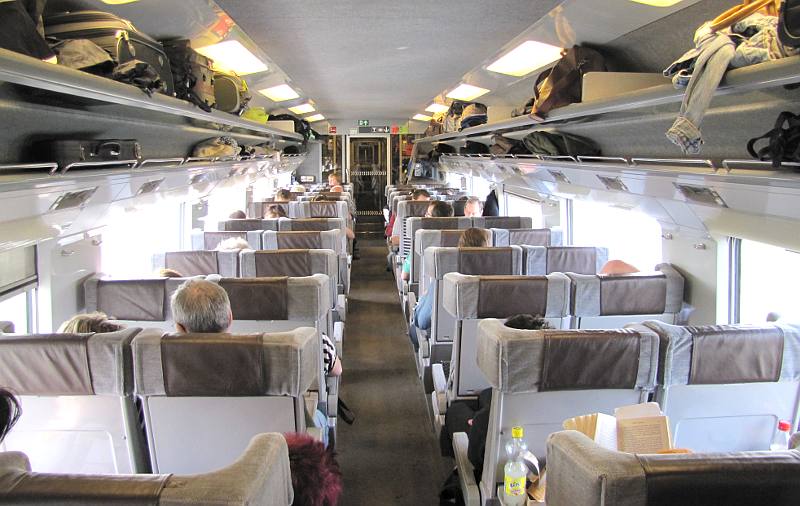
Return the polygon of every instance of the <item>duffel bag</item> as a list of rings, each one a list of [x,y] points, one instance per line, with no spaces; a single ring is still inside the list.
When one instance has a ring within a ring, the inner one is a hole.
[[[246,110],[248,102],[252,99],[246,83],[242,78],[234,74],[219,72],[214,72],[214,82],[215,108],[222,111],[234,114],[240,115]]]
[[[573,103],[581,103],[582,95],[582,83],[583,75],[588,72],[601,72],[607,70],[604,58],[600,53],[592,49],[580,46],[574,46],[558,61],[554,67],[543,72],[538,76],[534,89],[534,102],[530,114],[535,119],[541,120],[552,110]]]
[[[211,60],[193,50],[188,39],[174,39],[161,41],[171,64],[175,88],[176,97],[193,103],[205,111],[209,113],[215,104],[214,74],[211,68]]]
[[[33,150],[38,160],[45,162],[56,162],[63,171],[71,164],[82,162],[93,162],[132,161],[142,159],[141,146],[137,140],[129,139],[67,139],[65,140],[50,140],[37,143]]]
[[[478,103],[472,103],[465,106],[461,115],[460,124],[460,130],[471,127],[480,125],[486,123],[488,118],[487,113],[487,108],[484,104]]]
[[[40,11],[30,12],[31,1],[11,0],[0,3],[0,48],[6,49],[42,60],[49,60],[55,56],[42,34],[39,25]]]
[[[523,139],[523,143],[530,153],[548,156],[597,156],[601,155],[601,151],[595,143],[587,138],[566,133],[537,131],[529,134]]]
[[[521,141],[510,139],[499,134],[492,135],[492,144],[489,148],[490,153],[494,155],[505,155],[510,154],[514,155],[523,154],[531,154]]]
[[[793,47],[800,47],[800,0],[783,0],[780,7],[778,25],[777,30],[780,41],[786,46]]]
[[[132,60],[139,60],[150,65],[164,85],[159,91],[170,96],[174,94],[173,77],[169,59],[160,43],[147,35],[137,30],[130,21],[106,12],[88,10],[56,14],[45,18],[44,23],[46,36],[57,40],[88,39],[108,52],[117,65],[124,64]]]

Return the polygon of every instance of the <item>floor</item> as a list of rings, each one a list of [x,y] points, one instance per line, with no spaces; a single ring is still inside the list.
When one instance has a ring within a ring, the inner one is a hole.
[[[361,258],[353,263],[343,358],[344,373],[340,396],[356,414],[355,425],[349,426],[339,420],[337,450],[344,481],[344,493],[340,504],[344,506],[367,505],[405,505],[422,506],[438,504],[438,489],[450,471],[450,464],[440,456],[421,383],[417,376],[412,349],[409,342],[392,274],[386,271],[386,249],[384,241],[359,239]]]

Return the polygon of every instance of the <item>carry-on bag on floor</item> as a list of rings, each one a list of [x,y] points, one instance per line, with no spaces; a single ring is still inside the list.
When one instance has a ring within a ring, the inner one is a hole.
[[[63,173],[71,164],[86,162],[130,162],[142,159],[141,147],[138,141],[131,139],[68,139],[66,140],[52,140],[39,142],[34,146],[33,151],[37,160],[44,162],[56,162]]]
[[[211,60],[193,50],[188,39],[175,39],[162,41],[171,64],[175,84],[176,96],[181,99],[188,100],[207,112],[211,111],[215,104],[214,74],[211,68]]]
[[[152,66],[164,84],[161,92],[170,96],[174,94],[173,78],[169,60],[161,44],[149,36],[137,30],[130,21],[109,13],[98,11],[78,11],[47,16],[44,21],[46,36],[60,40],[77,39],[88,39],[107,51],[118,65],[133,60],[142,61]]]

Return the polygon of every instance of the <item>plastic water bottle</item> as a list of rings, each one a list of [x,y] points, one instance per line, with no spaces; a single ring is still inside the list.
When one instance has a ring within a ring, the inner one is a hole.
[[[777,430],[770,445],[770,451],[776,451],[787,450],[790,436],[791,426],[791,422],[784,420],[780,420],[777,426]]]
[[[508,459],[504,467],[504,504],[508,506],[523,506],[527,503],[526,484],[527,468],[521,456],[523,452],[527,450],[527,446],[523,439],[524,433],[522,427],[512,427],[512,438],[506,445],[506,450]]]

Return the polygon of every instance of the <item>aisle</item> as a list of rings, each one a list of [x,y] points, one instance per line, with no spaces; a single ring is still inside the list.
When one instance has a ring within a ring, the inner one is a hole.
[[[448,464],[440,456],[429,418],[421,385],[418,379],[392,275],[385,271],[386,249],[383,240],[360,240],[361,259],[354,262],[347,320],[343,366],[344,372],[341,396],[356,413],[357,419],[353,427],[339,421],[338,459],[344,476],[343,506],[372,505],[405,505],[422,506],[438,504],[438,488],[449,472]]]

